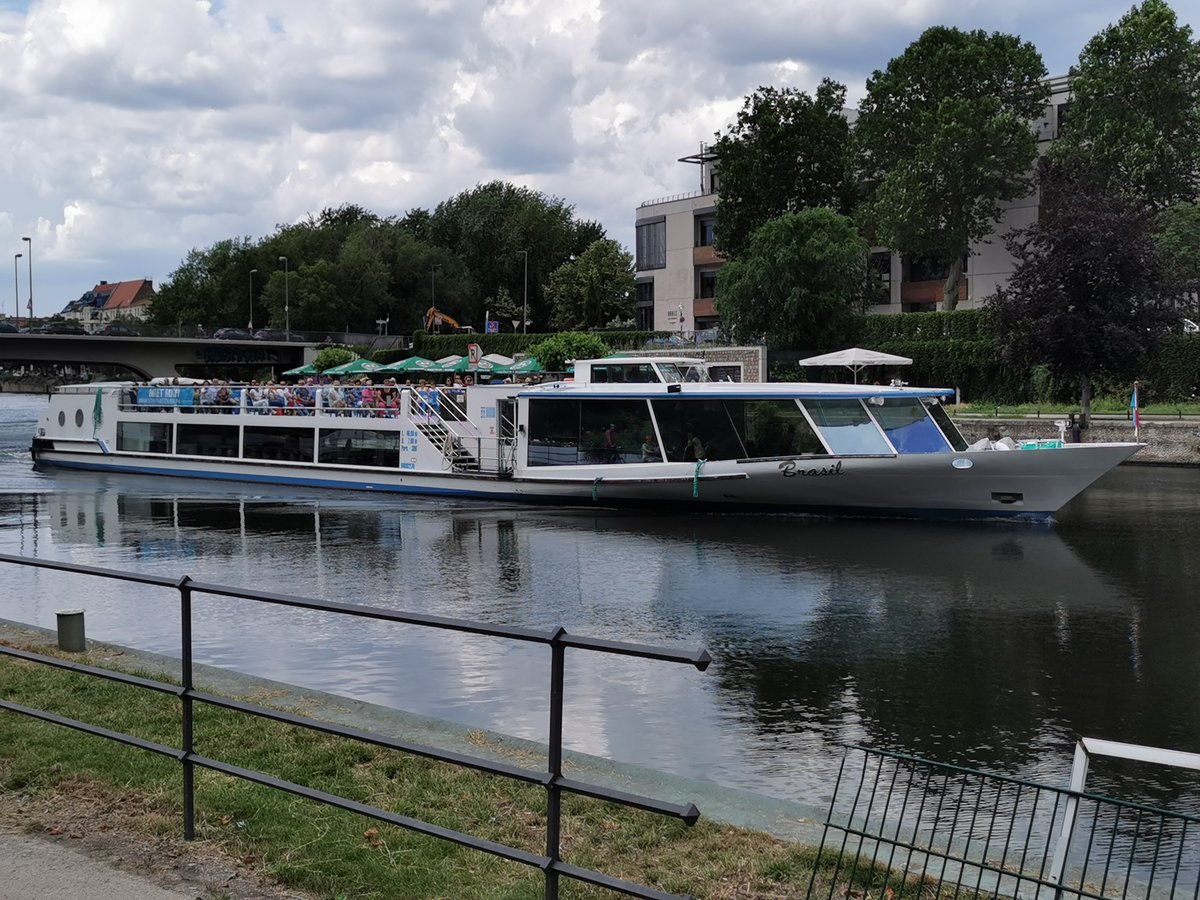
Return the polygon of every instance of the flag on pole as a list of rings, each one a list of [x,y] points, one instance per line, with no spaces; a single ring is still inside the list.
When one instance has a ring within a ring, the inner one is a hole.
[[[1135,438],[1140,428],[1139,398],[1138,397],[1138,383],[1136,380],[1134,383],[1130,404],[1132,418],[1135,430]]]

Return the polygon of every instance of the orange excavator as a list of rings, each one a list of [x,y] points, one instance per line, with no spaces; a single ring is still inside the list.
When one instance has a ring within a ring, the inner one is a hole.
[[[427,311],[425,315],[425,330],[428,332],[440,332],[442,326],[444,325],[456,331],[462,330],[460,325],[455,319],[431,306]]]

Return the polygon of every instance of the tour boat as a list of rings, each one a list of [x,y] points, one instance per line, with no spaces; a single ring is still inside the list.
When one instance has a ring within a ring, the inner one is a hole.
[[[606,507],[641,507],[661,511],[760,511],[907,517],[1045,518],[1140,448],[1141,443],[979,442],[969,446],[941,403],[952,389],[813,383],[751,383],[705,380],[702,361],[669,357],[632,356],[576,361],[572,379],[540,384],[484,384],[458,388],[415,385],[304,385],[289,390],[286,406],[279,387],[110,383],[62,386],[53,394],[31,445],[35,464],[85,470]]]

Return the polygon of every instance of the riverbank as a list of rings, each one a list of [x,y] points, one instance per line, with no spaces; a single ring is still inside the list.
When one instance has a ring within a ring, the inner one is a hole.
[[[302,804],[291,796],[202,772],[197,775],[197,832],[203,842],[234,860],[254,859],[257,877],[268,875],[289,887],[324,895],[504,897],[540,893],[539,874],[318,804]],[[465,769],[204,706],[197,719],[198,752],[537,853],[544,839],[544,791]],[[564,800],[564,843],[575,862],[673,891],[691,891],[708,896],[731,896],[744,887],[753,895],[800,897],[806,891],[814,851],[756,832],[715,822],[716,797],[689,797],[700,802],[705,818],[692,829],[651,815],[582,798]],[[178,805],[179,766],[172,761],[7,712],[0,735],[0,806],[11,812],[16,798],[29,810],[45,807],[48,797],[65,798],[48,816],[58,833],[76,831],[69,808],[138,809],[142,814],[119,825],[152,829],[142,838],[177,836],[182,826]],[[406,740],[463,746],[464,752],[536,768],[545,748],[337,697],[205,667],[197,670],[198,688],[384,732],[399,727]],[[178,708],[176,700],[0,657],[0,696],[168,745],[178,744]],[[162,676],[179,666],[173,659],[91,642],[87,653],[70,659],[102,668]],[[647,777],[661,780],[655,797],[700,785],[572,753],[567,760],[571,777],[595,780],[593,765],[640,793]],[[59,655],[47,631],[0,622],[0,642],[47,655]]]
[[[15,378],[6,378],[0,379],[0,392],[7,393],[36,394],[34,395],[50,394],[59,385],[65,383],[63,379],[57,378],[34,376]]]
[[[1147,445],[1129,461],[1134,464],[1200,466],[1200,420],[1143,419],[1138,438]],[[1065,420],[1065,416],[1048,415],[1043,417],[1009,418],[972,418],[958,417],[954,420],[969,443],[997,433],[1002,437],[1010,437],[1015,441],[1034,439],[1044,440],[1059,439],[1061,432],[1056,422]],[[1114,442],[1134,440],[1134,430],[1131,422],[1122,418],[1093,417],[1091,426],[1081,434],[1083,442]]]

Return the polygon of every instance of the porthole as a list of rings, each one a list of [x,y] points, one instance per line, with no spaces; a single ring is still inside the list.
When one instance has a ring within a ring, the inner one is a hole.
[[[65,412],[60,410],[58,417],[58,423],[60,427],[64,427],[66,420]]]
[[[82,427],[84,422],[84,413],[82,409],[77,409],[75,415],[75,423],[77,427]]]

